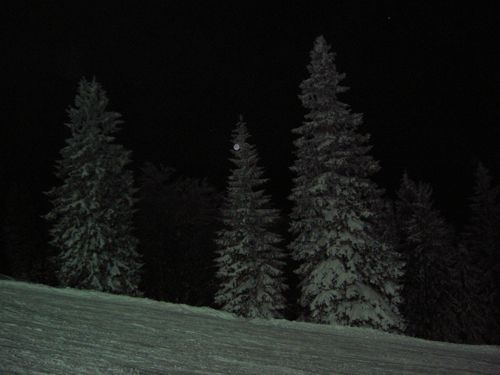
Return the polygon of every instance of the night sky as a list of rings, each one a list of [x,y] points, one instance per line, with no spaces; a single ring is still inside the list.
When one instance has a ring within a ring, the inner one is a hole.
[[[230,135],[239,114],[243,114],[271,181],[268,188],[277,206],[288,210],[292,174],[288,169],[293,159],[291,129],[299,126],[305,113],[298,99],[300,82],[308,76],[306,68],[314,39],[322,33],[337,55],[337,68],[347,74],[345,84],[352,89],[340,98],[356,112],[364,113],[364,130],[372,134],[373,152],[383,169],[375,178],[392,196],[405,168],[414,179],[430,182],[434,188],[436,205],[453,221],[460,222],[465,212],[466,198],[471,192],[475,162],[480,159],[496,177],[500,177],[500,51],[497,11],[475,2],[460,6],[455,2],[389,1],[352,1],[308,2],[278,2],[270,4],[237,1],[231,7],[222,2],[155,1],[148,2],[17,1],[15,5],[3,6],[1,71],[3,88],[0,163],[3,186],[15,182],[29,187],[42,210],[49,206],[41,192],[59,182],[53,177],[54,163],[69,133],[66,110],[73,102],[78,81],[84,76],[97,79],[107,91],[111,109],[121,113],[125,122],[117,140],[133,152],[133,168],[138,171],[144,161],[171,166],[187,176],[205,177],[222,190],[229,172]]]

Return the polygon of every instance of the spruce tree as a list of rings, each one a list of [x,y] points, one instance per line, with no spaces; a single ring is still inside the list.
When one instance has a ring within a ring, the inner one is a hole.
[[[478,163],[475,179],[474,191],[470,201],[470,219],[465,228],[463,236],[463,241],[470,254],[470,268],[475,271],[474,279],[476,284],[475,297],[475,303],[481,314],[482,321],[473,320],[478,327],[483,343],[500,343],[500,306],[499,285],[495,285],[495,274],[494,269],[500,255],[500,213],[498,209],[498,195],[500,191],[498,187],[493,186],[492,179],[487,168],[482,163]]]
[[[140,265],[139,255],[136,251],[137,239],[131,234],[134,198],[133,176],[131,171],[124,168],[130,163],[130,152],[115,142],[114,134],[119,130],[120,113],[106,111],[108,100],[105,92],[95,80],[90,82],[82,78],[79,84],[74,106],[70,107],[68,111],[70,121],[66,124],[72,133],[61,153],[62,158],[56,164],[56,176],[62,181],[62,185],[53,188],[47,193],[51,200],[53,208],[45,217],[53,223],[50,232],[52,239],[51,243],[58,249],[58,278],[61,285],[71,287],[134,295],[140,294],[138,290]]]
[[[427,184],[414,182],[405,174],[398,192],[397,213],[400,230],[400,250],[404,257],[405,265],[403,288],[402,292],[404,303],[402,310],[407,323],[406,334],[433,340],[459,341],[460,332],[456,294],[457,286],[454,279],[452,260],[456,257],[456,251],[453,245],[453,231],[433,205],[432,198],[432,188]]]
[[[217,267],[217,276],[220,282],[220,287],[215,296],[215,302],[225,310],[247,318],[266,318],[281,317],[285,306],[284,292],[286,288],[283,275],[284,255],[278,245],[281,240],[280,236],[269,230],[278,220],[278,211],[270,207],[270,197],[259,187],[268,180],[262,177],[264,171],[258,165],[258,156],[255,147],[247,141],[250,135],[241,117],[232,134],[233,149],[231,161],[235,166],[228,179],[227,193],[222,211],[223,229],[219,232],[216,242],[218,247],[216,263]]]
[[[294,258],[300,265],[296,272],[300,278],[301,296],[299,302],[303,309],[303,318],[315,322],[377,328],[393,332],[404,327],[397,307],[399,300],[399,279],[401,275],[401,264],[389,243],[384,240],[381,229],[376,224],[380,218],[381,192],[370,178],[380,167],[370,154],[369,136],[361,133],[362,115],[352,113],[348,105],[339,101],[338,96],[348,89],[340,84],[345,75],[338,72],[335,63],[335,57],[323,37],[319,37],[315,42],[308,68],[310,75],[300,86],[302,93],[299,97],[308,112],[302,125],[292,131],[299,137],[294,141],[296,159],[291,169],[296,175],[291,196],[294,205],[291,216],[291,232],[295,237],[290,246]]]

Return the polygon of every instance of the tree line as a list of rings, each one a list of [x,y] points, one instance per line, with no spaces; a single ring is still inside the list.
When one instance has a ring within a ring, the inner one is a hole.
[[[45,193],[52,207],[43,217],[49,235],[42,230],[29,196],[21,186],[11,186],[5,199],[2,229],[1,272],[22,280],[150,298],[165,301],[220,308],[246,318],[286,318],[318,323],[365,327],[440,341],[500,344],[500,219],[499,190],[486,167],[479,162],[469,206],[469,221],[463,231],[457,233],[434,206],[431,186],[403,174],[396,199],[391,199],[372,179],[381,167],[371,154],[370,136],[362,132],[363,117],[338,98],[348,89],[341,84],[346,75],[337,71],[333,52],[323,37],[317,37],[310,55],[309,76],[301,83],[299,99],[307,111],[303,123],[294,128],[293,188],[288,197],[294,207],[287,218],[273,206],[271,197],[265,192],[266,179],[256,147],[251,141],[250,129],[241,115],[233,131],[229,175],[225,192],[218,191],[204,179],[189,178],[166,166],[144,163],[136,182],[130,166],[130,152],[114,140],[122,122],[120,113],[109,111],[107,94],[96,80],[81,79],[73,105],[68,110],[70,134],[56,164],[56,176],[61,183]]]

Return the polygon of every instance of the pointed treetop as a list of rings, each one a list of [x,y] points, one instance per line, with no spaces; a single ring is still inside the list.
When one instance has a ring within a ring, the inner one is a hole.
[[[491,178],[489,171],[484,165],[481,161],[478,161],[476,169],[476,180],[478,181],[485,182],[489,185],[490,184],[492,179]]]
[[[413,182],[410,178],[407,170],[405,168],[401,181],[401,185],[403,186],[407,186],[411,183],[409,182],[413,183]]]
[[[314,70],[314,68],[318,69],[319,65],[333,69],[336,73],[335,60],[336,54],[331,51],[331,46],[327,42],[325,38],[321,35],[315,39],[313,48],[310,53],[311,59],[311,64],[307,69],[312,73]],[[344,74],[340,74],[343,79]]]
[[[328,53],[329,52],[331,47],[328,44],[326,40],[322,34],[315,39],[314,46],[314,51],[319,52],[324,52]],[[333,55],[335,55],[334,52]]]
[[[77,92],[74,102],[74,106],[70,106],[67,111],[71,121],[65,125],[71,128],[73,132],[78,132],[87,129],[93,129],[100,128],[106,134],[112,134],[119,130],[117,126],[122,123],[121,116],[118,112],[106,111],[109,101],[106,92],[94,76],[90,82],[84,76],[79,82]]]
[[[232,153],[234,154],[239,151],[245,146],[248,146],[246,142],[249,136],[248,130],[244,121],[242,113],[238,117],[238,121],[235,127],[232,132],[232,136],[231,141],[233,145],[232,148]]]
[[[313,48],[310,53],[310,62],[307,67],[310,77],[303,81],[300,86],[302,93],[299,97],[304,107],[310,109],[322,108],[324,110],[327,108],[341,107],[347,110],[349,106],[337,100],[337,94],[345,92],[349,89],[340,84],[345,77],[345,73],[338,73],[335,62],[335,53],[330,51],[330,47],[323,36],[319,36],[315,41]]]
[[[236,125],[232,133],[233,133],[233,142],[237,143],[239,142],[241,143],[245,141],[249,136],[248,130],[246,126],[246,123],[243,118],[243,115],[239,114],[239,120]]]
[[[477,205],[478,200],[485,199],[489,201],[492,206],[496,205],[497,196],[500,194],[500,186],[494,186],[492,177],[488,168],[480,161],[478,161],[475,173],[474,194],[475,195],[471,198],[471,202],[476,202]]]
[[[79,81],[78,86],[77,95],[75,99],[75,104],[78,109],[82,104],[82,100],[90,98],[97,98],[106,103],[106,105],[108,101],[106,93],[101,84],[96,81],[95,75],[91,81],[87,80],[85,76]]]

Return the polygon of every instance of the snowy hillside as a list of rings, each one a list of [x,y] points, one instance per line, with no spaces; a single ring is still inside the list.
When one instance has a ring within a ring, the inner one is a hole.
[[[371,330],[334,327],[283,321],[246,321],[215,310],[156,302],[150,300],[68,289],[61,289],[0,279],[0,374],[274,374],[455,374],[500,374],[500,347],[456,345],[432,342],[376,332]]]

